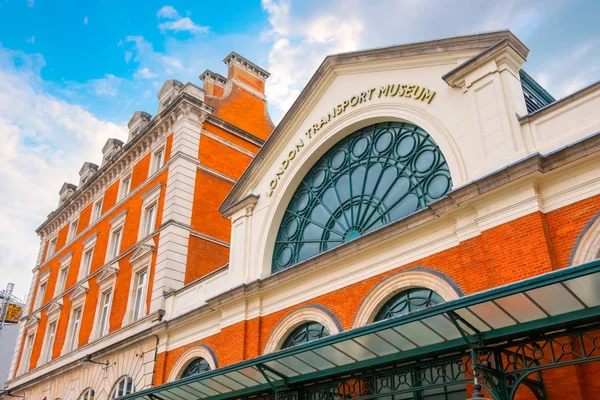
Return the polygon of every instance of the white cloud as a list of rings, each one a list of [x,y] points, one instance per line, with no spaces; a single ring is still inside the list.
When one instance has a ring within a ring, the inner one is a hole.
[[[38,249],[38,240],[34,230],[58,204],[58,191],[64,181],[78,183],[78,171],[84,161],[94,161],[98,163],[101,158],[101,148],[109,137],[126,138],[126,131],[124,127],[100,120],[79,106],[65,102],[45,92],[45,85],[39,74],[44,65],[43,57],[36,55],[29,55],[0,47],[0,153],[0,243],[0,269],[3,273],[0,279],[0,288],[4,288],[8,281],[16,283],[16,295],[22,298],[27,292]]]
[[[209,27],[196,24],[188,17],[181,17],[175,8],[169,5],[164,5],[157,13],[158,19],[164,21],[159,23],[159,28],[163,33],[168,31],[181,32],[188,32],[194,34],[201,33],[205,33],[209,31]]]
[[[35,36],[32,36],[26,39],[26,43],[35,44]]]
[[[136,71],[134,75],[134,78],[141,79],[152,79],[158,76],[157,75],[157,74],[149,70],[149,68],[141,68]]]
[[[272,107],[274,121],[278,121],[293,102],[314,71],[327,55],[362,49],[448,37],[485,31],[509,28],[525,41],[553,13],[559,13],[566,0],[534,0],[495,2],[474,2],[470,0],[457,0],[452,3],[442,0],[433,0],[426,2],[419,0],[383,0],[377,1],[345,0],[332,0],[324,7],[321,0],[261,0],[262,7],[268,15],[269,26],[262,35],[263,41],[271,43],[267,69],[273,74],[267,82],[267,96]]]
[[[88,16],[85,16],[83,21],[84,25],[87,25],[88,23]]]
[[[158,11],[157,15],[160,19],[160,17],[171,19],[181,18],[176,10],[176,9],[169,5],[165,5]]]
[[[96,79],[91,80],[86,83],[92,88],[94,94],[100,96],[109,96],[113,97],[117,95],[123,79],[111,74],[107,74],[104,78]]]
[[[33,7],[35,4],[35,0],[27,0],[27,6],[29,7]]]

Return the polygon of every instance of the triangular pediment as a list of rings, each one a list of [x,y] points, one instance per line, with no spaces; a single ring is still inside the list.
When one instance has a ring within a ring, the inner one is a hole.
[[[119,272],[119,266],[118,262],[115,261],[115,262],[103,268],[103,269],[100,273],[97,278],[97,282],[100,283],[111,277],[115,275]]]
[[[87,281],[86,281],[76,287],[72,293],[70,297],[70,300],[74,300],[82,295],[86,294],[87,293],[89,289],[89,285]]]
[[[133,252],[129,259],[129,262],[132,263],[145,257],[150,254],[154,251],[155,247],[153,239],[149,239],[139,245]]]
[[[27,322],[25,326],[26,328],[30,328],[38,323],[41,317],[41,315],[38,311],[38,313],[32,315],[27,318]]]
[[[48,308],[46,312],[47,315],[54,313],[58,311],[62,308],[63,304],[63,300],[61,297],[53,302],[52,303]]]
[[[456,81],[481,62],[508,48],[519,58],[526,59],[528,48],[509,30],[500,31],[435,40],[331,55],[326,57],[300,94],[219,207],[219,211],[224,215],[231,215],[233,208],[250,194],[270,197],[287,170],[292,169],[293,158],[298,160],[297,153],[307,150],[312,138],[320,138],[319,133],[353,113],[386,101],[391,103],[395,100],[407,102],[409,96],[414,100],[405,107],[422,109],[429,102],[422,99],[434,99],[436,91],[452,87]],[[427,93],[427,97],[412,95],[395,95],[400,92],[392,90],[394,94],[388,95],[387,89],[380,94],[381,88],[400,83],[422,88],[418,93]],[[381,71],[402,71],[400,81],[389,80],[389,74]],[[350,96],[335,92],[340,85],[344,85],[344,92],[351,90]],[[443,75],[446,80],[445,85],[438,85]],[[443,65],[446,70],[439,68]],[[286,158],[289,153],[291,158]]]

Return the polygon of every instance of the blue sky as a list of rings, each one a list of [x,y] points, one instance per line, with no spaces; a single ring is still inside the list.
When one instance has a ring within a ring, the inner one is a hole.
[[[143,110],[155,114],[157,107],[156,95],[164,80],[172,78],[199,83],[197,76],[206,69],[226,73],[222,59],[233,49],[273,73],[266,86],[272,118],[278,121],[327,54],[499,29],[510,28],[531,50],[525,69],[558,98],[600,79],[600,2],[555,0],[487,1],[457,0],[370,0],[154,1],[102,1],[0,0],[0,209],[0,289],[10,280],[16,283],[16,294],[23,298],[28,290],[31,269],[35,266],[38,243],[34,230],[57,205],[59,188],[64,181],[78,183],[78,169],[84,161],[100,162],[103,143],[110,137],[126,138],[126,123],[134,111]]]

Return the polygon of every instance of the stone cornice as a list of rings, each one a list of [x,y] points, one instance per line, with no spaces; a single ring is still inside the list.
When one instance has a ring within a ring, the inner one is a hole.
[[[119,155],[102,167],[87,183],[77,190],[73,196],[60,207],[51,213],[46,221],[37,228],[35,232],[43,238],[48,236],[62,226],[65,222],[69,221],[73,214],[80,212],[97,194],[103,191],[117,178],[143,157],[148,152],[152,145],[166,136],[176,121],[180,118],[193,116],[199,119],[205,119],[206,115],[213,112],[214,108],[187,93],[182,91],[172,103],[149,123],[140,134],[136,135],[133,139],[124,146]]]
[[[321,86],[326,84],[334,69],[343,66],[362,63],[382,61],[450,52],[473,51],[480,52],[504,40],[514,36],[509,30],[500,31],[435,40],[424,42],[393,46],[368,50],[344,53],[328,56],[324,60],[270,136],[254,159],[246,169],[219,208],[219,212],[223,213],[244,195],[261,165],[273,149],[277,147],[280,141],[285,139],[285,133],[293,124],[297,115],[310,103],[313,95]]]

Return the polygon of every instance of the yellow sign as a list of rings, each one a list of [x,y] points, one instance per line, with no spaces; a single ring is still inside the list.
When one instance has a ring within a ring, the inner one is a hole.
[[[9,304],[7,310],[5,321],[5,322],[12,323],[18,323],[22,311],[22,307],[16,304]]]
[[[430,104],[434,97],[436,92],[422,86],[411,84],[389,84],[376,88],[372,88],[353,96],[337,105],[325,116],[321,118],[319,122],[313,124],[305,133],[306,139],[310,140],[326,125],[334,119],[345,112],[349,108],[355,107],[360,104],[370,101],[375,93],[378,98],[385,97],[405,97]],[[274,178],[270,181],[269,190],[266,195],[270,197],[276,188],[281,178],[289,166],[291,161],[295,159],[296,155],[301,151],[305,144],[303,139],[299,139],[297,143],[288,152],[286,158],[282,161],[281,165]]]

